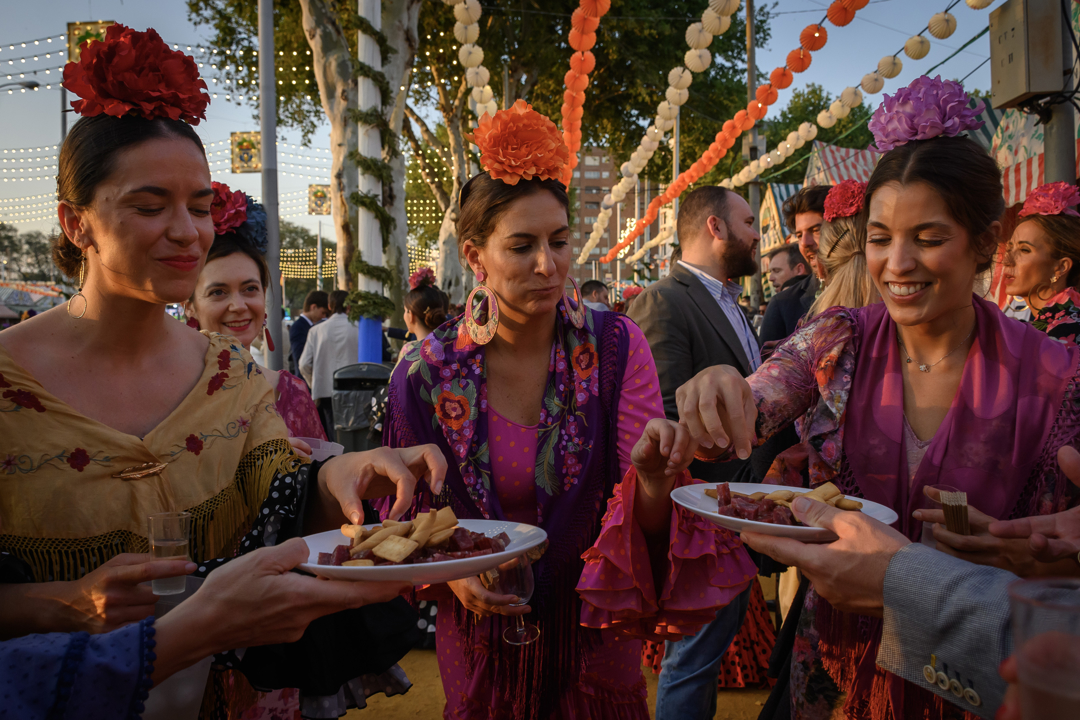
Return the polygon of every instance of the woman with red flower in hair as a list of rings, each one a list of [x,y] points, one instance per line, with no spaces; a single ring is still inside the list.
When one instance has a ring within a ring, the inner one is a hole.
[[[450,506],[459,517],[496,519],[543,526],[550,544],[533,566],[536,590],[527,605],[472,578],[426,589],[427,599],[439,600],[436,634],[440,673],[447,701],[444,717],[464,720],[557,718],[643,720],[649,717],[640,662],[642,637],[661,638],[695,632],[747,586],[757,570],[736,539],[670,503],[671,488],[691,481],[684,470],[694,453],[682,428],[664,419],[656,369],[644,334],[628,317],[589,309],[565,287],[571,259],[566,187],[559,181],[570,154],[554,124],[520,100],[510,109],[482,118],[474,136],[485,171],[463,185],[457,227],[460,254],[480,283],[466,301],[464,314],[442,325],[406,354],[392,375],[383,439],[393,448],[435,442],[450,466],[442,494],[421,486],[414,509]],[[522,614],[540,629],[536,641],[518,646],[505,641],[502,632]]]
[[[1080,215],[1076,208],[1080,201],[1080,191],[1073,183],[1057,182],[1038,187],[1029,196],[1019,214],[1019,220],[1004,258],[1004,278],[1006,293],[1023,297],[1032,313],[1030,324],[1067,345],[1076,345],[1080,329]]]
[[[114,24],[103,39],[84,46],[80,62],[65,67],[65,85],[82,98],[72,104],[81,115],[61,147],[57,182],[59,234],[54,243],[54,261],[79,289],[68,303],[0,334],[0,457],[4,458],[0,487],[0,552],[22,563],[34,582],[0,586],[0,636],[63,631],[104,632],[152,616],[156,598],[143,581],[185,573],[184,567],[148,556],[147,515],[167,511],[187,511],[193,518],[188,555],[203,576],[233,556],[361,518],[361,497],[397,493],[396,516],[408,507],[417,478],[427,475],[439,487],[444,462],[435,448],[350,454],[314,464],[294,453],[275,405],[275,393],[241,344],[223,335],[199,333],[167,315],[167,305],[190,299],[215,237],[211,208],[215,196],[202,141],[193,129],[210,101],[192,58],[168,48],[155,31],[139,32]],[[318,641],[306,639],[290,651],[299,664],[313,653],[343,655],[319,687],[385,670],[399,658],[382,651],[374,668],[349,647],[331,648],[334,636],[406,652],[410,642],[393,637],[395,629],[415,625],[415,614],[399,605],[358,608],[370,600],[392,598],[402,587],[372,585],[352,600],[318,606],[301,594],[266,620],[269,628],[291,616],[322,616]],[[231,653],[218,662],[238,664],[249,677],[275,677],[267,687],[301,687],[304,667],[281,674],[282,664],[270,649],[250,648],[241,662]],[[214,674],[210,706],[244,708],[246,698],[223,696],[223,673]],[[251,210],[230,199],[224,210],[254,226]],[[365,622],[391,634],[363,641]],[[159,647],[158,656],[167,657],[175,648]]]

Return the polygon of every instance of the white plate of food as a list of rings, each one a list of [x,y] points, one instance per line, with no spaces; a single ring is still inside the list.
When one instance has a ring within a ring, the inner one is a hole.
[[[301,569],[321,577],[357,581],[404,581],[417,585],[436,584],[479,575],[519,556],[545,542],[548,537],[543,529],[526,524],[493,520],[458,520],[447,507],[437,513],[433,511],[407,523],[386,522],[381,525],[354,526],[346,524],[343,528],[305,537],[310,552],[308,562],[300,565]]]
[[[738,533],[744,530],[795,539],[806,542],[832,542],[837,536],[829,530],[797,524],[790,511],[790,500],[797,494],[806,494],[850,512],[861,512],[874,519],[889,525],[897,521],[898,514],[888,507],[863,499],[845,498],[832,483],[826,483],[812,491],[807,489],[749,483],[722,483],[683,486],[672,491],[672,500],[682,507],[708,519],[715,524]]]

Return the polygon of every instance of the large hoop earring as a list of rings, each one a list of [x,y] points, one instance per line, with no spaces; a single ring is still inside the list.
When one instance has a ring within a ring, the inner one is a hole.
[[[81,293],[85,283],[86,267],[86,255],[83,254],[80,266],[79,287],[78,285],[77,293],[70,298],[67,303],[67,311],[70,316],[75,319],[81,319],[85,314],[88,305],[86,297]],[[72,310],[76,299],[81,299],[81,309],[77,314]]]
[[[493,291],[484,284],[485,277],[483,273],[478,273],[478,279],[480,283],[470,294],[467,299],[464,310],[466,328],[473,342],[480,345],[485,345],[494,339],[499,323],[499,311],[497,299]],[[488,321],[482,325],[478,322],[474,313],[474,298],[482,289],[485,299],[488,300]]]
[[[577,303],[576,307],[572,306],[564,287],[563,301],[564,307],[571,322],[575,328],[580,329],[584,326],[585,320],[585,308],[580,290],[574,278],[568,277],[574,287],[575,297]]]

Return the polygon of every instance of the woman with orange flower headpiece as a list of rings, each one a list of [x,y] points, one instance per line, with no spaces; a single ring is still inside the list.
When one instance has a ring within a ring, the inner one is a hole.
[[[480,283],[468,298],[463,315],[442,325],[406,355],[392,376],[384,438],[392,448],[437,443],[450,465],[442,493],[420,488],[415,509],[450,506],[459,517],[496,519],[543,526],[551,543],[531,567],[536,591],[472,578],[425,591],[450,602],[450,611],[438,613],[437,644],[448,718],[477,720],[491,718],[649,718],[640,664],[641,637],[662,638],[695,632],[747,586],[757,571],[737,540],[671,504],[672,487],[691,482],[685,470],[695,450],[683,428],[664,419],[657,375],[648,344],[635,323],[614,313],[593,311],[564,290],[571,259],[566,189],[560,181],[569,154],[555,125],[520,99],[512,108],[482,118],[474,136],[485,170],[462,187],[457,228],[460,253]]]
[[[313,464],[293,452],[270,386],[239,342],[217,333],[201,333],[169,318],[165,306],[190,299],[214,238],[211,177],[202,143],[192,126],[204,117],[209,99],[193,59],[168,47],[152,29],[142,33],[114,24],[103,39],[83,46],[80,61],[64,68],[64,85],[82,98],[72,104],[81,117],[61,147],[57,183],[60,235],[54,242],[54,261],[79,287],[67,305],[0,334],[0,504],[2,561],[15,564],[30,582],[0,586],[0,638],[43,632],[103,632],[139,621],[152,638],[156,596],[141,582],[188,573],[188,562],[153,560],[148,554],[147,515],[183,510],[191,515],[189,558],[204,576],[228,558],[359,518],[361,494],[399,493],[398,514],[408,507],[416,478],[425,474],[439,487],[444,462],[435,448],[352,454]],[[157,654],[164,664],[183,649],[191,661],[231,647],[300,638],[298,630],[313,618],[396,596],[400,584],[341,584],[330,603],[317,582],[286,572],[309,554],[301,541],[294,539],[288,564],[279,553],[274,568],[288,586],[267,587],[258,607],[240,608],[240,615],[262,625],[237,633],[234,620],[196,635],[159,632]],[[321,636],[340,636],[364,623],[368,608],[326,617]],[[335,659],[333,676],[319,677],[321,685],[389,667],[400,655],[376,669]],[[144,700],[154,667],[152,653],[137,688]],[[248,673],[267,652],[251,648],[240,667]],[[293,659],[316,650],[308,637],[291,649]],[[290,686],[280,673],[269,687]],[[415,615],[405,606],[403,619],[415,626]]]

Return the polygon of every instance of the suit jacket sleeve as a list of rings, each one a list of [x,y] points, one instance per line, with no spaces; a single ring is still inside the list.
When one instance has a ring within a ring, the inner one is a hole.
[[[298,317],[293,323],[289,330],[290,351],[298,366],[300,358],[309,331],[311,326],[306,320]]]
[[[916,543],[902,548],[893,558],[887,570],[884,585],[884,622],[877,663],[882,668],[935,693],[965,710],[985,718],[992,718],[1003,700],[1006,685],[997,672],[999,664],[1013,653],[1007,586],[1017,579],[1015,575],[997,568],[972,564]],[[931,662],[931,654],[936,658],[935,670],[977,692],[979,706],[927,681],[923,671]]]
[[[759,336],[761,344],[785,339],[790,334],[787,330],[787,325],[784,315],[784,298],[777,296],[768,304]]]
[[[676,403],[676,390],[693,377],[693,361],[689,336],[684,317],[664,293],[655,291],[642,293],[630,308],[629,316],[642,329],[651,349],[659,379],[665,414],[670,419],[678,421],[678,411]]]
[[[313,385],[313,377],[312,373],[314,361],[314,353],[317,342],[317,336],[309,332],[302,355],[298,363],[298,368],[301,374],[311,388]]]

